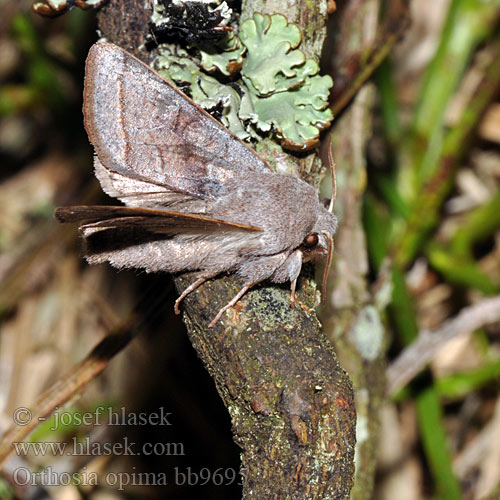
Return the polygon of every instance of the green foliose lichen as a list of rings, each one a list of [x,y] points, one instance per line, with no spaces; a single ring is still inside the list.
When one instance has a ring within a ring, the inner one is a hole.
[[[249,140],[263,133],[272,133],[284,147],[295,150],[306,150],[318,145],[320,131],[328,126],[333,118],[328,105],[328,96],[333,83],[331,76],[319,76],[319,65],[313,59],[307,59],[300,49],[301,33],[297,26],[289,23],[283,15],[262,15],[258,13],[241,25],[239,36],[229,31],[223,41],[215,44],[209,49],[205,46],[190,46],[189,50],[197,49],[200,66],[207,71],[214,72],[214,76],[219,72],[228,77],[241,69],[241,81],[231,85],[219,82],[215,77],[206,74],[192,60],[187,52],[161,46],[161,52],[156,65],[165,76],[176,83],[187,85],[191,96],[199,105],[208,110],[222,107],[221,121],[242,140]]]
[[[233,32],[229,32],[222,42],[212,47],[198,47],[200,52],[201,60],[201,67],[209,72],[219,71],[226,76],[232,75],[238,72],[241,68],[243,61],[243,56],[246,49],[241,43],[239,39]]]
[[[328,96],[333,83],[331,76],[319,76],[319,66],[314,60],[305,58],[304,54],[296,48],[300,44],[301,35],[297,26],[289,24],[284,16],[278,15],[271,16],[254,14],[253,18],[244,22],[241,27],[240,37],[248,52],[242,67],[242,79],[246,85],[253,109],[252,122],[256,128],[264,132],[271,128],[284,147],[296,150],[305,150],[317,145],[320,131],[329,126],[333,116],[328,107]]]
[[[285,17],[281,15],[274,16],[255,14],[252,19],[246,21],[241,25],[240,38],[248,51],[242,69],[242,78],[247,86],[254,89],[259,95],[265,96],[275,92],[283,91],[293,87],[299,83],[296,78],[297,72],[297,67],[304,64],[306,59],[304,53],[299,50],[292,50],[301,43],[301,33],[296,25],[289,25]]]
[[[295,150],[305,150],[317,144],[320,131],[328,127],[332,119],[332,115],[329,109],[325,109],[328,104],[328,97],[332,82],[330,76],[316,76],[317,70],[312,77],[305,77],[301,85],[288,91],[274,93],[266,97],[250,92],[249,94],[254,111],[255,124],[258,129],[266,132],[271,124],[275,133],[281,141],[283,146]],[[314,61],[308,60],[310,66],[316,65]]]

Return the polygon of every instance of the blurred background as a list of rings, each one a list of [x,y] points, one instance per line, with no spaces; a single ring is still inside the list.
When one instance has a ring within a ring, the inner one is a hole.
[[[57,224],[52,216],[55,206],[109,202],[93,176],[92,151],[85,133],[81,114],[84,64],[87,51],[97,38],[95,12],[75,9],[57,18],[44,18],[31,12],[31,0],[2,0],[0,24],[0,433],[11,427],[16,409],[32,407],[38,397],[79,363],[101,339],[114,332],[132,332],[138,336],[62,413],[75,415],[73,421],[56,426],[54,418],[41,425],[29,439],[39,442],[84,442],[89,435],[96,444],[128,442],[178,444],[167,453],[131,456],[99,453],[82,456],[47,453],[15,454],[0,474],[0,499],[25,498],[83,499],[162,498],[239,498],[239,451],[231,437],[229,416],[190,344],[180,319],[173,314],[174,288],[169,276],[114,270],[106,265],[89,267],[82,258],[77,228]],[[371,135],[366,150],[367,186],[363,196],[363,229],[370,261],[369,279],[374,282],[388,254],[393,257],[395,290],[384,323],[390,333],[388,402],[380,410],[381,427],[375,490],[365,497],[392,500],[499,498],[500,474],[500,307],[469,309],[500,293],[500,75],[500,3],[468,0],[422,0],[411,2],[411,21],[402,39],[376,73]],[[12,481],[12,472],[20,468],[36,473],[50,467],[55,471],[106,474],[155,472],[159,485],[138,477],[121,492],[116,485],[21,486]],[[407,364],[416,364],[425,392],[407,383],[413,376],[390,385],[404,370],[391,362],[398,360],[404,346],[414,344],[419,331],[434,330],[444,335],[443,324],[454,318],[448,343],[415,351]],[[93,414],[100,407],[122,414],[169,413],[169,425],[121,426],[77,425],[77,415]],[[173,480],[174,473],[211,471],[189,487]],[[430,371],[419,365],[420,355],[430,361]],[[166,470],[169,485],[160,481]],[[224,474],[214,482],[214,471]]]

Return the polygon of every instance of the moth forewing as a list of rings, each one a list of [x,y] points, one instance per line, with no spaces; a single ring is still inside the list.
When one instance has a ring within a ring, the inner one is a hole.
[[[135,57],[115,45],[108,43],[97,43],[90,49],[86,64],[86,75],[84,93],[84,115],[85,127],[101,163],[109,171],[170,188],[174,191],[203,196],[210,194],[210,185],[215,189],[229,178],[242,172],[270,172],[268,165],[251,149],[190,99]]]

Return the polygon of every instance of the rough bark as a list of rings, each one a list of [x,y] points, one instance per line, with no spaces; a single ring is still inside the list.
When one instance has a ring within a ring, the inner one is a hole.
[[[321,332],[317,320],[302,310],[289,308],[289,292],[283,289],[266,287],[250,292],[239,307],[231,312],[231,318],[212,330],[207,330],[205,326],[210,318],[210,302],[218,307],[239,289],[238,283],[218,280],[188,298],[186,321],[191,341],[213,377],[232,418],[235,439],[242,449],[244,488],[243,497],[247,499],[347,499],[351,485],[355,416],[350,383],[338,365],[331,345]]]
[[[232,419],[234,436],[242,451],[243,498],[259,500],[280,499],[347,499],[352,484],[355,437],[355,415],[351,382],[338,364],[332,346],[322,333],[313,308],[317,300],[317,290],[311,277],[302,278],[299,285],[299,298],[304,305],[290,309],[288,289],[265,285],[249,292],[212,330],[206,327],[216,313],[236,292],[241,284],[234,276],[212,280],[187,297],[184,304],[185,320],[191,341],[212,377]],[[144,60],[150,59],[141,47],[146,33],[148,14],[144,9],[144,0],[112,0],[99,14],[99,23],[103,36],[136,54]],[[325,33],[326,3],[301,1],[288,5],[284,2],[247,2],[243,9],[242,17],[249,17],[253,11],[285,14],[290,21],[300,23],[305,32],[315,35],[305,42],[305,52],[318,58]],[[314,153],[298,159],[279,151],[285,162],[308,179],[318,184],[320,166]],[[190,276],[177,278],[177,285],[181,290],[190,282]],[[271,157],[270,149],[263,148],[265,156]]]

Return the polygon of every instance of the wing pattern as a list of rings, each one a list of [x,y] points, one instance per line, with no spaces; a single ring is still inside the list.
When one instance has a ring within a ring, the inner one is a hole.
[[[269,166],[248,147],[192,101],[136,58],[114,45],[100,42],[92,47],[87,58],[84,103],[85,126],[98,158],[96,162],[96,173],[106,192],[121,199],[127,203],[137,204],[136,193],[156,193],[147,195],[146,203],[153,207],[161,198],[161,192],[166,196],[161,205],[168,204],[171,191],[193,197],[215,199],[224,183],[230,178],[246,172],[269,172]]]

